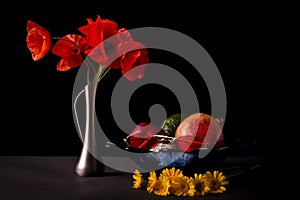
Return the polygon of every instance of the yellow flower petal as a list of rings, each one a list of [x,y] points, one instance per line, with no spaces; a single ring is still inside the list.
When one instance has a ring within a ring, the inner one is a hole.
[[[217,179],[220,179],[222,176],[223,175],[222,172],[217,172],[218,174]]]
[[[226,191],[226,188],[224,186],[220,186],[220,190],[225,191]]]
[[[159,178],[156,182],[155,180],[155,183],[153,187],[153,192],[157,195],[162,196],[166,196],[171,193],[169,192],[170,184],[167,178],[165,177],[161,177],[163,178]]]
[[[134,180],[133,179],[133,183],[132,187],[135,189],[140,188],[143,181],[144,181],[141,173],[137,170],[136,169],[133,173],[133,176],[132,176]]]
[[[225,181],[221,182],[221,185],[228,185],[229,183],[229,181]]]
[[[213,171],[213,177],[216,178],[217,178],[218,171]]]
[[[221,182],[223,182],[226,178],[224,175],[220,177],[219,180]]]

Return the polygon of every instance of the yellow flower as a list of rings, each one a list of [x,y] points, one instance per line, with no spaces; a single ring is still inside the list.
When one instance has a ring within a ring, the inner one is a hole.
[[[195,196],[201,196],[199,195],[203,196],[207,194],[210,190],[209,185],[209,183],[205,177],[201,174],[196,174],[195,172],[194,177],[195,178],[192,178],[193,183],[195,187],[196,193],[195,191]]]
[[[153,193],[160,196],[166,196],[170,194],[177,196],[203,196],[210,193],[215,194],[222,193],[226,190],[225,186],[229,184],[229,180],[228,182],[222,172],[216,170],[212,172],[208,171],[203,174],[199,174],[195,173],[193,177],[189,177],[184,175],[181,169],[177,169],[174,167],[170,169],[166,168],[157,176],[156,171],[150,171],[147,181],[143,179],[142,174],[137,170],[134,171],[133,176],[133,188],[138,188],[142,187],[143,182],[147,183],[146,188],[149,193]]]
[[[194,196],[195,192],[196,192],[192,179],[186,176],[177,176],[172,180],[170,188],[170,193],[171,193],[177,196]]]
[[[157,180],[157,177],[155,171],[150,171],[150,174],[148,178],[147,188],[146,188],[149,193],[150,193],[152,192],[154,187]]]
[[[161,196],[166,196],[171,193],[169,191],[170,185],[169,180],[165,177],[160,177],[160,178],[156,180],[151,184],[153,184],[153,188],[152,189],[154,193],[155,194]]]
[[[164,177],[168,178],[168,179],[170,182],[177,177],[181,177],[183,176],[183,172],[179,169],[175,169],[175,167],[174,167],[170,169],[166,168],[161,172],[160,177],[164,176]]]
[[[229,182],[225,180],[226,178],[222,173],[222,172],[217,171],[213,171],[213,173],[212,173],[209,171],[208,170],[205,174],[205,178],[206,176],[208,183],[209,181],[209,186],[211,190],[210,189],[209,193],[215,193],[213,194],[220,193],[224,193],[222,192],[226,191],[225,184],[226,186]]]
[[[133,185],[132,187],[136,189],[141,187],[142,182],[144,181],[141,173],[137,170],[135,170],[133,174],[133,180],[134,178]]]

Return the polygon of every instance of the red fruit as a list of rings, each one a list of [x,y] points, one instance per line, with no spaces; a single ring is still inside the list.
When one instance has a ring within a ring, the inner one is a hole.
[[[224,136],[221,125],[215,118],[207,114],[203,113],[194,113],[183,120],[179,125],[176,130],[175,134],[175,138],[177,138],[176,144],[178,148],[187,152],[198,149],[201,147],[208,147],[219,148],[224,145]]]
[[[127,139],[127,141],[126,141],[130,147],[134,148],[143,149],[149,149],[154,148],[158,143],[158,139],[153,135],[166,135],[164,131],[159,127],[148,123],[139,123],[131,132],[131,133]]]

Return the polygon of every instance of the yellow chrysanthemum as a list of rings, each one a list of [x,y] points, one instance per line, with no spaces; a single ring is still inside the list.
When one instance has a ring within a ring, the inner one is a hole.
[[[195,192],[196,192],[192,179],[186,176],[177,176],[171,181],[171,185],[169,190],[170,192],[171,193],[177,196],[194,196]]]
[[[169,191],[170,185],[169,180],[165,177],[161,177],[159,178],[152,183],[153,184],[153,188],[152,189],[154,193],[155,194],[161,196],[166,196],[171,193]]]
[[[195,178],[192,178],[193,183],[195,187],[196,193],[195,191],[195,196],[201,196],[199,195],[203,196],[207,194],[210,190],[209,185],[209,183],[205,177],[201,174],[196,174],[195,172],[194,177]]]
[[[205,174],[205,178],[206,177],[208,182],[209,182],[210,191],[208,192],[213,193],[224,193],[222,192],[226,191],[225,184],[226,186],[229,182],[225,180],[226,178],[223,174],[222,172],[217,171],[213,171],[213,173],[212,173],[209,171],[208,170]]]
[[[155,183],[157,180],[156,172],[154,171],[150,171],[150,174],[148,178],[147,188],[146,188],[149,193],[150,193],[152,192],[155,185]]]
[[[168,179],[170,182],[177,177],[183,177],[183,172],[179,169],[175,169],[175,167],[173,167],[170,169],[166,168],[161,172],[160,177],[164,177],[163,176],[167,178],[168,178]]]
[[[136,169],[133,173],[133,177],[134,181],[133,180],[133,185],[132,187],[136,189],[141,187],[141,186],[143,182],[144,181],[141,173],[137,170]]]

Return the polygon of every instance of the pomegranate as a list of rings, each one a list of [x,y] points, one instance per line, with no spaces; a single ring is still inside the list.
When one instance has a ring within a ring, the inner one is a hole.
[[[185,150],[185,152],[189,152],[200,148],[201,147],[208,147],[219,148],[224,145],[224,136],[221,124],[215,118],[208,114],[202,113],[194,113],[189,116],[182,121],[177,128],[175,133],[175,137],[177,141],[176,144],[178,149]]]

